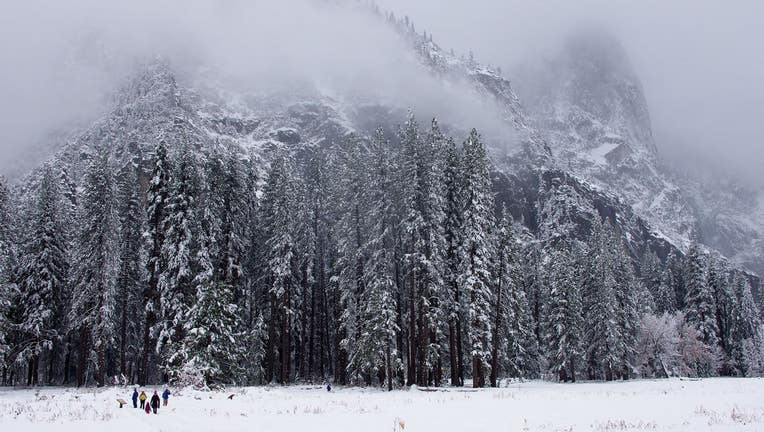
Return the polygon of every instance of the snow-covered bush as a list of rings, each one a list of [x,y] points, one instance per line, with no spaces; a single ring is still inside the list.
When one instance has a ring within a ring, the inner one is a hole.
[[[680,341],[680,337],[678,328],[681,323],[681,318],[676,314],[663,313],[663,315],[645,314],[641,320],[637,350],[639,357],[639,364],[641,375],[645,377],[668,377],[674,374],[680,361],[680,354],[678,349]]]
[[[703,342],[700,332],[693,326],[686,323],[682,312],[677,312],[672,314],[666,313],[661,316],[646,314],[642,317],[641,322],[637,348],[641,375],[645,377],[667,377],[679,375],[698,377],[715,375],[719,369],[722,359],[721,349],[715,345],[711,346]],[[753,359],[756,355],[755,348],[748,350]]]
[[[199,367],[193,360],[185,364],[178,373],[175,383],[178,387],[191,387],[197,390],[209,390],[205,378],[203,369]]]
[[[679,341],[678,348],[681,359],[679,372],[683,375],[705,377],[710,376],[714,376],[720,367],[721,355],[721,351],[717,345],[709,345],[703,342],[701,333],[693,326],[685,322],[683,317],[679,321],[678,331],[679,335]],[[677,319],[681,316],[678,312]]]

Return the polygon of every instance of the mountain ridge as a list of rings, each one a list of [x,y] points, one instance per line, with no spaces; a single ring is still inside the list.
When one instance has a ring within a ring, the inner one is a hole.
[[[617,42],[600,33],[589,33],[570,42],[563,58],[548,68],[559,76],[545,76],[547,94],[519,97],[513,85],[497,71],[481,65],[475,60],[448,53],[425,34],[418,34],[409,20],[387,15],[383,17],[410,46],[422,65],[436,79],[469,82],[476,94],[498,106],[500,118],[517,133],[518,147],[508,152],[494,151],[494,163],[503,176],[526,170],[541,175],[556,170],[615,197],[619,197],[645,219],[643,224],[655,239],[666,239],[685,251],[691,239],[696,238],[734,258],[744,256],[737,262],[760,274],[764,266],[764,259],[755,254],[756,236],[760,231],[752,222],[745,232],[746,221],[732,213],[716,212],[698,216],[698,197],[713,195],[696,185],[694,202],[688,200],[686,191],[693,184],[679,184],[660,165],[657,146],[653,139],[646,102],[639,82]],[[374,122],[375,113],[361,112],[349,102],[333,99],[318,92],[291,102],[270,104],[261,100],[242,103],[229,93],[212,98],[188,86],[179,86],[170,65],[162,59],[147,62],[115,96],[115,108],[64,147],[63,153],[72,153],[77,146],[88,146],[99,140],[111,140],[117,154],[129,154],[131,144],[143,142],[142,155],[151,154],[151,143],[180,123],[186,122],[199,145],[239,146],[246,155],[267,159],[267,154],[277,147],[303,145],[314,146],[338,141],[351,134],[369,135],[380,123],[394,130],[396,117],[401,123],[402,109],[387,107],[386,115]],[[714,227],[714,220],[735,221],[735,226],[725,231]],[[732,243],[753,238],[750,250],[741,250]],[[581,83],[593,76],[609,78]],[[529,215],[528,211],[516,211],[514,216]],[[622,108],[608,110],[608,102]],[[575,57],[571,51],[584,53]],[[523,100],[532,101],[527,108]]]

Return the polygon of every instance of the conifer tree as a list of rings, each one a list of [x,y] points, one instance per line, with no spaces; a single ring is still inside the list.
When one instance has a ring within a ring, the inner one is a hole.
[[[237,153],[232,151],[223,156],[212,176],[212,181],[216,186],[219,199],[217,204],[218,218],[220,224],[218,246],[220,255],[217,259],[216,277],[223,283],[228,284],[234,294],[234,302],[239,305],[244,297],[241,291],[240,281],[241,275],[241,252],[244,241],[242,237],[242,182],[241,165]]]
[[[65,312],[63,295],[67,290],[67,284],[69,263],[67,258],[69,254],[64,228],[60,219],[60,187],[51,166],[45,166],[37,188],[37,196],[32,211],[28,236],[24,246],[19,277],[20,319],[18,325],[20,336],[18,343],[16,361],[28,361],[27,385],[39,385],[42,372],[39,367],[41,356],[48,355],[52,360],[56,356],[50,353],[63,331],[61,324]]]
[[[654,302],[657,303],[660,295],[662,276],[662,266],[658,257],[652,250],[648,249],[643,255],[640,265],[640,276],[643,284],[650,294]]]
[[[488,158],[478,133],[474,128],[464,144],[463,194],[464,200],[461,244],[459,249],[460,269],[458,281],[464,293],[467,306],[467,332],[471,354],[473,386],[477,388],[484,387],[485,383],[486,373],[490,373],[491,336],[490,308],[491,300],[491,282],[490,261],[493,251],[491,237],[494,215],[494,202],[492,193]]]
[[[316,152],[312,157],[309,163],[306,185],[306,204],[308,208],[308,223],[312,232],[310,237],[314,242],[312,249],[311,263],[313,280],[309,296],[309,329],[308,333],[307,376],[312,383],[316,378],[325,376],[329,351],[328,310],[327,291],[328,285],[331,231],[330,224],[330,209],[333,204],[329,198],[330,193],[328,159],[323,152]]]
[[[166,141],[161,140],[156,148],[152,172],[146,199],[147,205],[147,217],[146,232],[148,257],[146,262],[148,277],[148,282],[143,295],[143,308],[145,316],[144,333],[139,379],[140,383],[148,383],[153,377],[152,361],[156,345],[155,341],[158,334],[156,326],[160,314],[159,295],[159,281],[163,271],[168,267],[162,252],[165,240],[167,210],[166,209],[170,195],[170,176],[171,168],[168,158]]]
[[[546,349],[548,357],[549,370],[562,382],[575,382],[577,378],[577,372],[582,356],[583,343],[582,338],[582,309],[581,296],[578,275],[575,269],[577,261],[567,249],[561,249],[553,254],[549,260],[551,268],[548,275],[549,299],[545,306],[545,314],[546,318],[545,333]]]
[[[115,287],[117,302],[116,313],[118,329],[117,334],[119,345],[118,353],[119,361],[119,372],[130,379],[134,379],[135,368],[139,359],[140,331],[142,327],[141,312],[143,272],[141,268],[143,221],[143,212],[139,179],[139,167],[137,162],[129,162],[120,172],[116,193],[118,212],[118,235],[117,253],[119,265]]]
[[[715,310],[717,337],[722,356],[720,368],[720,374],[727,376],[737,375],[736,358],[740,357],[736,351],[740,347],[735,342],[735,324],[737,312],[735,293],[730,285],[729,276],[729,270],[725,262],[715,256],[709,256],[708,262],[707,281],[708,286],[713,295]]]
[[[101,148],[92,156],[85,175],[80,213],[81,226],[77,244],[77,260],[75,274],[75,286],[72,309],[72,326],[80,332],[80,373],[90,369],[90,361],[95,361],[95,377],[99,386],[106,385],[106,359],[107,349],[113,345],[114,338],[115,284],[115,221],[113,181],[107,151]]]
[[[198,240],[200,245],[193,258],[196,270],[192,283],[195,288],[195,301],[187,314],[188,318],[185,323],[183,347],[185,351],[183,367],[179,373],[180,382],[201,374],[201,382],[192,382],[188,384],[204,385],[215,388],[227,384],[237,384],[237,378],[243,377],[243,372],[240,368],[242,353],[240,349],[237,318],[238,311],[233,299],[233,291],[230,285],[216,280],[211,252],[216,250],[215,239],[215,219],[209,207],[203,211],[203,221]],[[256,345],[249,349],[261,355]],[[253,337],[252,342],[257,343],[259,339]],[[259,332],[255,332],[255,336],[259,336]]]
[[[442,194],[442,166],[438,158],[444,139],[436,120],[432,122],[430,131],[425,135],[420,132],[414,117],[412,113],[400,133],[402,145],[401,163],[404,213],[402,227],[409,299],[409,381],[421,385],[431,384],[432,378],[440,376],[440,341],[442,337],[440,325],[442,315],[439,302],[443,268],[442,256],[445,248],[442,239],[442,228],[444,216]]]
[[[687,253],[684,279],[686,288],[685,309],[685,323],[697,330],[699,339],[707,346],[709,350],[716,351],[718,347],[718,326],[713,293],[708,284],[705,263],[697,244],[693,243]],[[716,373],[716,364],[708,363],[696,366],[700,375],[708,376]]]
[[[399,139],[401,143],[400,162],[403,215],[401,227],[402,245],[405,256],[405,284],[408,321],[407,326],[407,385],[418,384],[417,374],[422,375],[422,369],[417,367],[417,363],[421,363],[423,350],[421,346],[421,338],[417,334],[427,330],[417,327],[417,322],[422,321],[418,316],[422,306],[418,300],[420,279],[427,277],[419,273],[424,271],[421,264],[424,259],[419,252],[423,243],[419,229],[423,223],[421,211],[417,206],[418,178],[420,168],[417,163],[417,153],[421,144],[419,127],[411,111],[406,122],[399,131]]]
[[[335,374],[335,379],[341,384],[345,384],[349,353],[354,352],[357,339],[360,311],[358,307],[361,295],[365,291],[364,270],[366,259],[363,246],[366,242],[366,226],[365,213],[367,176],[368,172],[366,161],[362,153],[360,141],[355,137],[350,137],[337,148],[335,154],[336,171],[333,175],[335,180],[333,195],[337,205],[337,218],[334,229],[336,237],[337,259],[334,265],[334,274],[332,278],[332,287],[335,291],[340,316],[338,325],[339,329],[337,336],[338,341]]]
[[[685,278],[685,265],[683,257],[675,252],[674,250],[671,250],[666,261],[666,268],[669,274],[670,285],[672,289],[668,290],[674,292],[676,296],[675,301],[675,308],[678,310],[684,310],[686,293]]]
[[[16,289],[15,282],[15,242],[12,230],[11,198],[6,179],[0,175],[0,370],[5,371],[9,361],[11,334],[11,308]]]
[[[603,378],[609,381],[616,378],[617,369],[621,363],[619,348],[621,341],[621,335],[619,329],[619,311],[617,293],[617,282],[615,273],[616,245],[612,243],[613,238],[609,222],[602,224],[596,215],[590,245],[590,257],[587,267],[587,274],[584,282],[583,293],[584,302],[583,307],[585,321],[584,328],[588,371],[589,379]]]
[[[621,239],[613,236],[610,241],[616,244],[615,267],[616,290],[618,331],[620,336],[618,349],[620,358],[619,370],[618,375],[623,379],[631,378],[636,368],[636,349],[640,318],[638,300],[646,297],[652,300],[652,296],[647,293],[640,295],[645,288],[635,276],[632,261]]]
[[[463,329],[462,325],[464,297],[459,281],[459,249],[462,239],[462,208],[463,204],[462,175],[462,162],[453,139],[449,138],[445,146],[444,179],[444,241],[445,245],[444,262],[444,282],[446,289],[443,308],[448,324],[448,340],[449,360],[452,386],[460,386],[464,385],[463,346],[462,339]]]
[[[716,346],[718,342],[718,329],[715,312],[715,304],[712,289],[708,286],[707,273],[703,257],[697,245],[693,243],[686,256],[685,279],[686,283],[685,314],[685,320],[697,329],[703,342],[710,346]]]
[[[529,307],[522,284],[522,276],[520,266],[519,253],[513,231],[511,216],[503,206],[501,216],[496,232],[496,248],[494,269],[493,320],[491,382],[492,387],[497,387],[500,368],[510,377],[522,377],[527,375],[537,350],[531,328]]]
[[[660,314],[665,313],[673,313],[677,310],[676,305],[676,293],[674,290],[674,284],[672,280],[672,270],[666,265],[661,272],[660,279],[657,290],[655,300],[654,298],[655,303],[656,313]]]
[[[531,348],[527,372],[533,377],[538,377],[542,371],[542,359],[546,345],[543,310],[547,302],[549,302],[548,291],[544,285],[544,278],[538,245],[530,244],[523,249],[523,258],[520,264],[522,274],[520,276],[522,289],[528,303],[529,336],[531,339],[526,345]]]
[[[495,234],[496,251],[493,266],[494,275],[493,286],[493,295],[494,301],[491,312],[492,316],[492,342],[491,363],[490,384],[493,388],[498,386],[499,370],[499,364],[508,362],[507,357],[510,340],[504,325],[509,319],[510,312],[512,308],[508,295],[509,287],[513,286],[511,247],[512,247],[511,222],[507,213],[506,207],[503,207],[500,219]]]
[[[764,355],[762,355],[762,344],[764,344],[760,311],[754,299],[749,280],[737,271],[732,280],[736,304],[733,343],[737,369],[744,375],[749,376],[764,372]]]
[[[372,171],[370,181],[369,211],[366,219],[371,222],[369,238],[365,246],[369,258],[364,270],[365,290],[362,294],[358,340],[350,359],[350,366],[356,375],[363,375],[368,385],[374,376],[384,377],[388,391],[393,389],[393,378],[400,365],[396,343],[396,334],[399,330],[396,320],[397,307],[395,294],[394,265],[394,210],[392,201],[393,175],[391,162],[388,155],[389,144],[385,138],[382,130],[378,130],[372,142]]]
[[[297,259],[296,242],[294,235],[295,223],[293,219],[297,206],[296,201],[296,184],[293,176],[293,167],[286,155],[278,157],[272,162],[263,196],[262,213],[261,219],[264,225],[264,246],[266,250],[266,267],[272,315],[270,321],[269,344],[278,351],[279,376],[278,383],[285,384],[290,380],[292,319],[295,312],[294,306],[296,285],[295,264]],[[275,357],[271,361],[271,368],[276,364]]]
[[[198,166],[192,148],[183,141],[179,149],[177,162],[172,165],[174,169],[169,186],[170,192],[165,208],[164,239],[161,252],[162,260],[166,265],[160,275],[158,283],[159,297],[159,331],[156,350],[160,357],[162,371],[170,381],[177,377],[184,362],[185,351],[183,345],[185,326],[194,293],[194,278],[193,257],[198,247],[197,208],[196,198],[200,193]]]

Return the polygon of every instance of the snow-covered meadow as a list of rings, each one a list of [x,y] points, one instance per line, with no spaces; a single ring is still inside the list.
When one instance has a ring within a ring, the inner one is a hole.
[[[671,380],[567,384],[540,382],[513,383],[504,388],[473,391],[469,389],[412,390],[388,392],[374,389],[335,389],[330,393],[318,386],[265,387],[237,388],[222,392],[198,392],[190,390],[176,390],[168,407],[161,408],[158,415],[148,415],[129,406],[119,409],[116,398],[129,400],[132,389],[114,387],[95,390],[62,388],[0,389],[0,430],[17,432],[66,430],[122,432],[177,431],[387,431],[644,431],[764,431],[764,379],[724,379],[718,378],[695,381]]]

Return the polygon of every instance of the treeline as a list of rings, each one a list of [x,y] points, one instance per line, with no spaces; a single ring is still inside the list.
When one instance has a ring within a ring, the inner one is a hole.
[[[701,375],[751,375],[763,372],[760,317],[746,277],[692,248],[686,258],[673,254],[663,262],[649,250],[637,266],[611,223],[594,216],[590,236],[583,241],[562,237],[550,245],[529,241],[505,209],[494,202],[490,162],[479,134],[474,129],[460,147],[441,132],[436,121],[423,131],[412,116],[393,137],[379,130],[369,139],[348,138],[325,149],[316,149],[296,158],[277,150],[264,174],[259,159],[222,146],[202,149],[181,121],[145,162],[139,154],[121,167],[105,145],[83,156],[87,165],[78,177],[65,166],[46,165],[29,183],[10,192],[5,184],[0,191],[0,352],[4,384],[104,384],[122,382],[190,384],[204,386],[333,381],[339,384],[399,386],[496,385],[504,377],[615,380],[640,376]]]

